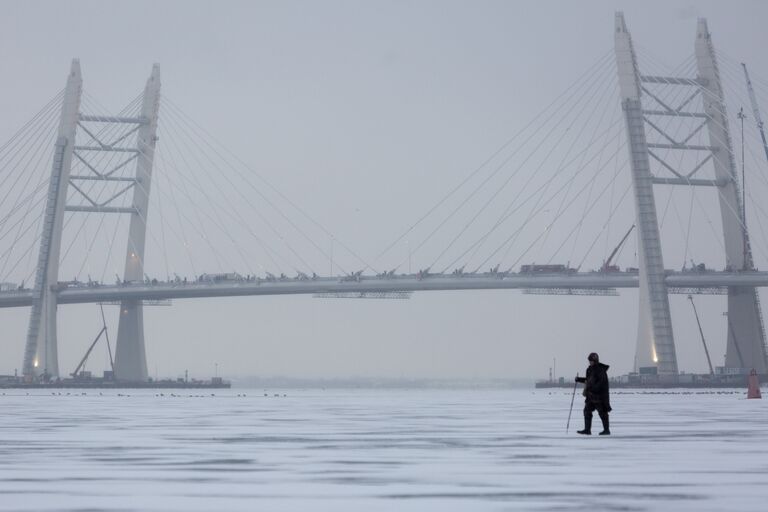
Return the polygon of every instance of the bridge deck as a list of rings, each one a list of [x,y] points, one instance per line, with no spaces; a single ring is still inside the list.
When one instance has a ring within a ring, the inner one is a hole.
[[[271,280],[263,279],[219,283],[179,282],[161,282],[156,284],[136,283],[122,285],[68,286],[58,291],[58,302],[62,304],[89,303],[135,299],[152,300],[261,295],[285,295],[352,292],[433,291],[524,289],[528,288],[589,289],[638,288],[638,274],[622,272],[610,273],[586,272],[581,273],[541,274],[490,274],[434,275],[362,276],[355,278],[320,277],[312,279],[287,278]],[[692,288],[706,288],[736,286],[768,286],[768,272],[755,271],[741,272],[708,271],[704,272],[671,272],[666,275],[667,287]],[[0,308],[30,306],[32,302],[32,290],[0,292]]]

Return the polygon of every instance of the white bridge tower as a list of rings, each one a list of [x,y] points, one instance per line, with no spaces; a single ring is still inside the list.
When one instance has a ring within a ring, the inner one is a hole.
[[[698,23],[695,46],[697,77],[670,77],[641,75],[631,39],[622,13],[617,13],[615,24],[615,49],[622,105],[625,117],[635,202],[640,263],[639,278],[639,321],[635,368],[656,367],[660,375],[676,377],[678,369],[653,188],[654,184],[711,187],[718,191],[726,257],[726,267],[732,271],[753,270],[752,256],[742,206],[726,111],[715,55],[706,21],[701,18]],[[728,290],[728,324],[726,366],[736,368],[755,368],[759,374],[768,373],[766,362],[765,334],[757,290],[752,286],[730,286]],[[706,155],[689,171],[673,167],[659,155],[659,150],[686,151]],[[663,116],[697,120],[697,126],[683,138],[674,137],[661,127],[657,120]],[[669,105],[651,91],[653,84],[673,85],[688,89],[680,106]],[[693,177],[710,161],[714,170],[715,180]],[[707,146],[690,144],[691,139],[705,128],[710,139]],[[650,159],[656,160],[669,175],[665,177],[651,174]],[[700,95],[704,112],[691,111],[685,108]],[[663,143],[647,142],[646,127],[662,137]],[[643,97],[649,98],[654,108],[643,107]]]
[[[158,116],[160,85],[159,65],[155,65],[145,88],[140,117],[101,116],[81,114],[82,77],[79,62],[76,58],[72,63],[65,90],[43,223],[33,295],[33,301],[24,355],[23,373],[26,378],[59,378],[56,326],[58,279],[64,215],[66,211],[131,214],[124,281],[142,280],[147,212]],[[128,381],[146,381],[147,373],[144,346],[142,309],[141,301],[122,301],[115,361],[116,378]],[[88,195],[78,183],[94,180],[117,182],[125,182],[126,186],[104,202],[100,202]],[[126,123],[136,126],[114,141],[100,140],[97,134],[105,131],[89,129],[88,124],[103,124]],[[101,152],[116,152],[126,155],[118,165],[110,169],[99,169],[92,155]],[[67,194],[70,186],[87,200],[87,205],[67,205]],[[134,193],[132,207],[110,206],[117,199],[130,190]],[[90,173],[77,176],[71,174],[73,157],[83,163]],[[90,137],[88,145],[76,146],[76,135],[79,128]],[[115,173],[135,161],[135,176],[122,176]],[[137,147],[126,147],[120,144],[133,132],[137,132]]]

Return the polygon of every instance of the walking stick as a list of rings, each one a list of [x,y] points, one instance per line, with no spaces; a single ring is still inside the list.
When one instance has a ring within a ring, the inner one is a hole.
[[[575,381],[570,406],[567,424],[566,429],[566,434],[568,433],[569,429],[569,427],[572,411],[575,396],[576,388],[578,383],[579,382]],[[576,376],[578,379],[578,372]]]

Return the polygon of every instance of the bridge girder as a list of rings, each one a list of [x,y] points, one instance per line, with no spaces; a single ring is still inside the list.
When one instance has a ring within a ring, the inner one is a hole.
[[[383,278],[363,275],[358,281],[342,281],[337,278],[325,277],[309,280],[294,279],[276,280],[259,279],[248,281],[216,284],[200,283],[177,284],[171,283],[85,286],[63,288],[57,291],[57,304],[104,303],[120,303],[124,300],[148,301],[217,297],[293,295],[324,293],[368,293],[476,290],[570,289],[594,290],[599,289],[638,289],[639,277],[636,273],[616,273],[582,272],[581,273],[532,275],[506,274],[491,276],[481,274],[447,275],[431,275],[426,278],[410,275]],[[665,279],[669,294],[683,290],[687,294],[700,290],[707,293],[729,287],[768,287],[768,271],[733,272],[707,271],[703,272],[667,272]],[[33,302],[33,290],[0,292],[0,308],[31,306]]]

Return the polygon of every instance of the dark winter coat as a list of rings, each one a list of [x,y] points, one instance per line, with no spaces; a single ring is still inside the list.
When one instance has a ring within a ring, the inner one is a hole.
[[[591,402],[597,409],[603,408],[607,411],[611,411],[609,396],[609,380],[607,375],[608,365],[599,362],[594,365],[590,365],[586,371],[586,378],[580,378],[579,381],[586,384],[584,393],[587,402]]]

